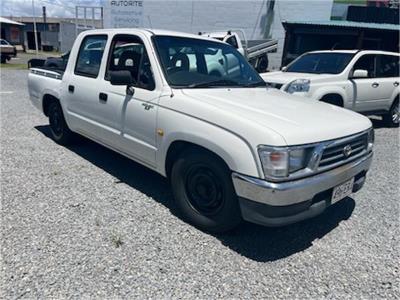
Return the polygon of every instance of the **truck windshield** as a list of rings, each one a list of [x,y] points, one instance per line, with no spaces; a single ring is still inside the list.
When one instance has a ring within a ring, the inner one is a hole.
[[[193,88],[244,87],[265,86],[265,82],[239,52],[231,46],[223,43],[210,41],[199,39],[168,36],[154,36],[153,40],[162,65],[163,71],[168,82],[172,87],[179,88]]]
[[[302,56],[297,59],[289,65],[285,72],[290,72],[307,73],[320,74],[324,73],[329,74],[338,74],[342,72],[354,56],[354,53],[310,53]]]

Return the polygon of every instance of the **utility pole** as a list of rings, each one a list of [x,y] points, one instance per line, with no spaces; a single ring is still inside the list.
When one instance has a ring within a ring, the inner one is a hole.
[[[46,12],[46,6],[43,6],[42,9],[43,19],[44,33],[43,31],[44,35],[43,39],[45,44],[46,45],[47,45],[47,41],[46,26],[47,19]],[[43,46],[43,41],[42,44]]]
[[[38,57],[38,46],[37,31],[36,22],[35,13],[34,0],[32,0],[32,9],[33,17],[34,31],[35,47],[36,53],[36,57]]]

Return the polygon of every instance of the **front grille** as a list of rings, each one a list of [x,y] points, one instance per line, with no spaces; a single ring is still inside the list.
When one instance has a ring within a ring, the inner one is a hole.
[[[284,85],[283,84],[270,82],[266,82],[267,86],[268,87],[278,89],[282,89],[280,88]]]
[[[351,139],[335,142],[333,142],[324,149],[319,163],[319,168],[325,168],[331,166],[338,165],[343,162],[349,161],[353,158],[357,157],[367,152],[368,144],[368,135],[367,133]]]

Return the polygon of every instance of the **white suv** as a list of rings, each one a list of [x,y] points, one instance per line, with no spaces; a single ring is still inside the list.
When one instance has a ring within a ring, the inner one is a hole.
[[[399,53],[363,50],[336,50],[334,51],[319,51],[304,53],[281,71],[261,74],[262,78],[266,81],[269,86],[280,89],[286,92],[326,102],[371,115],[382,115],[388,126],[398,127],[400,118],[399,109],[400,80],[399,75],[399,61],[400,57]]]

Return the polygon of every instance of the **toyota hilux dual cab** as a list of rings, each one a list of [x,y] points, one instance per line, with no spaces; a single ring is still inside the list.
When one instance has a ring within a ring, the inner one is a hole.
[[[318,215],[332,204],[359,190],[363,186],[373,155],[374,134],[369,119],[357,113],[321,102],[316,103],[267,87],[264,81],[239,52],[228,44],[202,36],[166,31],[138,29],[87,30],[78,36],[71,51],[65,71],[31,68],[28,81],[30,98],[33,104],[48,117],[52,138],[58,143],[64,145],[72,141],[75,134],[89,138],[169,178],[176,205],[184,219],[205,231],[220,232],[234,228],[243,220],[270,226],[286,225]]]
[[[305,53],[292,62],[281,71],[261,74],[261,76],[269,86],[300,96],[307,97],[313,100],[326,102],[369,115],[381,115],[388,127],[398,127],[400,121],[399,102],[400,86],[399,69],[400,53],[369,50],[333,50],[331,51],[318,51]]]

